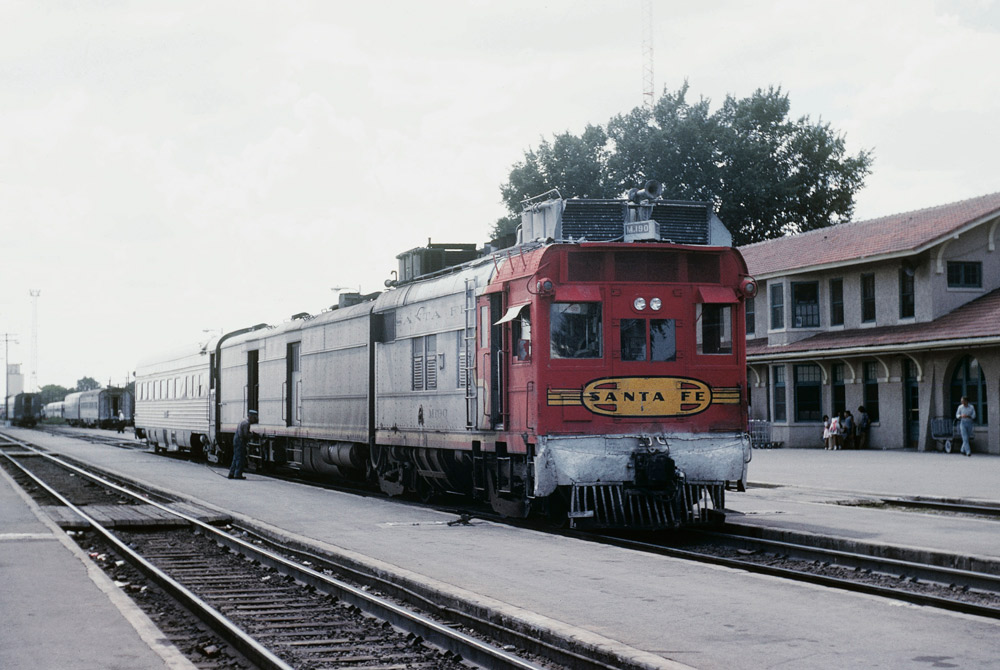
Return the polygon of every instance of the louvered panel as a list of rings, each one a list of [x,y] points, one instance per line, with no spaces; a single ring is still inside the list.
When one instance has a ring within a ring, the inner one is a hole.
[[[625,202],[620,200],[565,200],[565,207],[562,214],[562,238],[585,239],[589,241],[603,241],[616,239],[622,237],[626,211]]]
[[[710,212],[707,203],[693,203],[659,202],[653,206],[651,217],[659,223],[661,239],[680,244],[707,244],[709,237],[709,216]]]

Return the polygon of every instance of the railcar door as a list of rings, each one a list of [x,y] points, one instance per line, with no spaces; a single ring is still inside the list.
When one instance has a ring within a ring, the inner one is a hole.
[[[285,415],[287,426],[301,426],[301,412],[302,405],[301,398],[301,388],[302,384],[301,377],[300,356],[301,342],[296,342],[287,344],[286,369]]]
[[[503,324],[497,324],[503,314],[503,294],[494,293],[481,297],[479,303],[479,338],[477,344],[478,363],[481,367],[479,373],[479,381],[482,392],[482,408],[485,424],[482,429],[503,429],[505,407],[504,395],[505,391],[505,358],[503,348]]]

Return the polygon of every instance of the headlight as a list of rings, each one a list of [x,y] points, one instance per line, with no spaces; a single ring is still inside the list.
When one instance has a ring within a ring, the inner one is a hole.
[[[646,305],[646,301],[643,297],[639,297],[634,300],[633,305],[637,311],[641,311],[645,309]]]
[[[653,298],[650,302],[650,306],[652,310],[657,311],[661,309],[662,305],[662,301],[658,298]]]

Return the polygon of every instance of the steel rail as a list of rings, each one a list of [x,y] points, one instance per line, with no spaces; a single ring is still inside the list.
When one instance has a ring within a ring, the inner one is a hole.
[[[542,667],[473,637],[358,588],[288,559],[274,552],[228,534],[196,518],[173,509],[33,447],[26,443],[4,436],[9,440],[47,459],[102,485],[174,515],[203,530],[221,544],[257,560],[262,564],[292,576],[300,582],[317,588],[401,629],[419,636],[437,646],[483,667],[517,670],[543,670]],[[66,502],[76,512],[96,528],[100,526],[83,512]],[[113,539],[115,546],[125,546]],[[62,502],[66,499],[53,492]],[[39,482],[47,490],[52,490]]]
[[[593,541],[623,548],[635,549],[670,557],[696,561],[769,576],[819,585],[846,591],[878,596],[924,606],[931,606],[936,608],[995,619],[1000,619],[1000,608],[998,608],[913,592],[785,568],[763,565],[750,561],[714,556],[695,551],[672,548],[652,543],[605,536],[592,536]]]
[[[7,452],[0,452],[9,461],[42,488],[79,516],[115,548],[117,552],[188,609],[257,666],[266,670],[295,670],[283,661],[207,603],[137,553],[107,528],[83,511],[21,464]],[[21,446],[40,454],[36,450],[22,443]],[[84,474],[80,469],[70,466],[75,471]],[[161,505],[152,502],[162,509],[168,509]],[[117,491],[122,488],[113,486]]]

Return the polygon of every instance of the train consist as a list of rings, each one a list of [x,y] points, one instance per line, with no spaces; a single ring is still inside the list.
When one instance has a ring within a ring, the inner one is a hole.
[[[497,512],[513,518],[542,513],[580,527],[666,528],[719,520],[727,488],[743,489],[751,453],[747,427],[744,303],[757,286],[710,204],[661,200],[655,182],[625,199],[589,200],[548,197],[526,203],[517,245],[501,251],[477,251],[473,245],[430,245],[400,254],[398,275],[381,294],[343,296],[339,305],[318,315],[299,314],[280,326],[257,325],[145,362],[137,369],[135,429],[159,450],[204,452],[215,462],[228,459],[236,424],[252,409],[259,413],[248,454],[251,468],[283,467],[372,482],[391,495],[455,492],[489,502]]]
[[[41,397],[38,393],[19,393],[7,397],[5,407],[10,423],[15,426],[34,427],[42,417],[43,411]]]
[[[114,427],[119,420],[119,412],[123,415],[125,424],[131,423],[133,418],[134,400],[131,392],[124,388],[108,387],[69,394],[60,402],[49,403],[45,407],[45,416],[50,417],[60,417],[73,426],[108,428]]]

